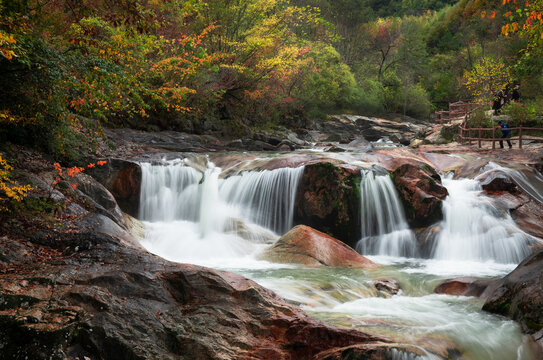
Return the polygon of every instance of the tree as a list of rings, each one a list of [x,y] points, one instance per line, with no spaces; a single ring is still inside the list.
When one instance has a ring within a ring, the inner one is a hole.
[[[488,104],[493,98],[497,92],[504,89],[512,80],[510,73],[510,69],[504,64],[503,60],[497,60],[491,57],[483,57],[477,65],[475,65],[471,71],[466,71],[464,75],[463,82],[466,89],[472,100],[482,105]]]

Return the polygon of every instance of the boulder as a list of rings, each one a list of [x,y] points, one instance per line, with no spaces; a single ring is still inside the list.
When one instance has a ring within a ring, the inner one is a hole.
[[[459,278],[449,279],[443,281],[436,286],[433,293],[441,294],[445,294],[459,296],[469,296],[480,297],[484,292],[487,288],[494,280],[490,279],[482,279],[471,277],[463,277]]]
[[[141,183],[142,175],[140,166],[135,162],[118,159],[110,158],[105,165],[92,168],[87,170],[88,173],[102,184],[115,198],[120,208],[126,213],[134,217],[138,216]]]
[[[121,242],[118,236],[123,230],[108,223],[108,218],[90,213],[58,231],[52,229],[32,234],[32,238],[22,241],[0,237],[0,248],[13,250],[13,244],[18,242],[20,256],[5,257],[9,273],[0,273],[0,337],[3,358],[54,359],[225,359],[310,359],[319,352],[355,344],[370,344],[388,342],[383,338],[352,330],[335,327],[309,317],[303,311],[288,304],[272,292],[241,276],[192,265],[168,262],[128,242]]]
[[[77,184],[77,190],[83,193],[85,197],[94,203],[99,210],[103,209],[103,213],[119,224],[125,225],[124,222],[124,216],[112,194],[101,184],[91,176],[84,174],[79,174],[74,182]]]
[[[534,336],[543,352],[543,317],[543,249],[540,248],[519,264],[517,268],[505,277],[494,283],[485,294],[487,299],[483,307],[483,310],[509,317],[519,322],[523,331]]]
[[[392,172],[392,178],[404,207],[406,218],[411,227],[427,227],[443,219],[442,203],[448,194],[447,190],[441,183],[440,177],[434,169],[426,164],[421,164],[415,165],[411,163],[405,163]]]
[[[401,286],[400,285],[396,280],[384,278],[381,278],[373,280],[373,284],[378,291],[380,293],[384,293],[390,295],[396,295],[401,290]]]
[[[304,174],[300,180],[294,206],[294,223],[310,226],[329,235],[339,239],[352,247],[355,246],[361,235],[360,204],[360,186],[361,174],[358,168],[335,165],[330,162],[321,162],[305,166]]]
[[[354,250],[335,238],[304,225],[297,225],[284,235],[261,255],[262,259],[273,262],[303,264],[307,266],[326,266],[343,267],[366,268],[377,268],[376,264],[359,254]]]

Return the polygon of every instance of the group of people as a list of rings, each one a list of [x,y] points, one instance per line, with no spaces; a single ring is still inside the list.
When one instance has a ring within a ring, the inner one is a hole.
[[[492,106],[495,115],[499,114],[501,108],[511,100],[515,102],[520,102],[520,85],[516,84],[513,89],[509,97],[509,84],[503,90],[499,90],[495,95]]]

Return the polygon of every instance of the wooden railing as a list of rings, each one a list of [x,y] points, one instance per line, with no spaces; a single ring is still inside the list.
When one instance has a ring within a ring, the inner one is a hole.
[[[527,135],[527,132],[537,131],[543,133],[543,128],[523,127],[522,125],[518,127],[508,128],[508,131],[518,131],[518,136],[510,137],[506,138],[496,137],[496,132],[501,135],[502,134],[500,128],[466,128],[464,122],[459,128],[459,141],[462,145],[466,140],[470,146],[472,145],[472,141],[477,141],[479,149],[482,147],[482,142],[492,142],[492,149],[495,149],[495,145],[496,141],[518,141],[519,149],[522,149],[522,142],[530,140],[533,141],[543,141],[543,136],[540,137]],[[487,134],[491,132],[491,137],[484,137],[483,134]],[[471,136],[475,134],[478,136]]]
[[[455,119],[458,119],[470,113],[480,105],[473,103],[468,103],[461,101],[453,103],[449,103],[449,111],[439,111],[435,112],[435,121],[440,124],[447,123]]]

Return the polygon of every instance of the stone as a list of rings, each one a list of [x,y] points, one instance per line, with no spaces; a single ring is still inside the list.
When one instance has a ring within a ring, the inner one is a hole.
[[[373,284],[378,291],[381,292],[385,293],[389,295],[394,295],[398,294],[401,289],[400,285],[396,280],[383,278],[378,278],[380,279],[375,279],[373,280]]]
[[[405,163],[392,172],[392,178],[404,207],[406,218],[411,227],[417,228],[429,226],[443,219],[442,203],[448,194],[447,190],[441,183],[441,178],[433,168],[426,164],[415,165],[410,163]]]
[[[113,195],[122,211],[134,217],[138,217],[141,183],[142,175],[140,166],[135,162],[113,158],[109,158],[104,166],[97,166],[86,171],[97,180]]]
[[[326,324],[310,317],[272,292],[239,275],[192,265],[169,262],[142,249],[119,240],[119,233],[122,229],[104,225],[110,219],[96,214],[89,214],[87,218],[71,224],[72,232],[61,232],[61,241],[46,232],[34,234],[32,239],[41,250],[33,251],[10,265],[15,271],[8,276],[0,276],[0,339],[2,346],[2,356],[6,358],[53,359],[75,358],[108,359],[130,358],[135,359],[310,359],[318,353],[338,347],[389,342],[386,338]],[[55,257],[41,258],[38,263],[34,257],[45,252],[55,252]],[[66,248],[67,244],[79,247],[78,253],[71,253]],[[4,241],[14,242],[10,239],[0,238],[1,248]],[[32,246],[27,242],[21,246]]]
[[[304,225],[297,225],[284,235],[261,255],[261,258],[268,261],[282,263],[293,263],[316,267],[323,266],[365,268],[370,269],[377,268],[376,264],[359,254],[354,250],[342,242],[328,235]]]
[[[462,277],[460,278],[448,279],[441,282],[434,288],[434,293],[441,294],[445,294],[459,296],[469,296],[480,297],[491,283],[495,280],[491,279],[482,279],[471,277]]]
[[[543,354],[543,339],[539,335],[543,329],[543,249],[539,248],[531,255],[519,264],[518,267],[505,277],[493,283],[485,293],[486,299],[483,310],[509,317],[519,322],[523,331],[528,334],[533,335]]]
[[[101,184],[91,176],[84,174],[79,174],[75,180],[77,185],[77,189],[87,196],[93,202],[103,208],[108,216],[118,223],[124,225],[124,217],[113,195]]]
[[[358,168],[337,165],[331,162],[320,162],[305,166],[304,174],[300,180],[294,207],[294,223],[306,225],[323,232],[344,242],[354,248],[361,236],[360,209],[360,188],[361,174]]]
[[[428,357],[428,352],[418,346],[399,344],[375,344],[371,345],[355,345],[337,349],[328,350],[318,354],[311,359],[313,360],[384,360],[407,359],[424,359]],[[440,354],[432,353],[432,359],[441,360],[449,359],[449,356],[443,356]],[[458,357],[451,357],[452,359],[456,359]]]

